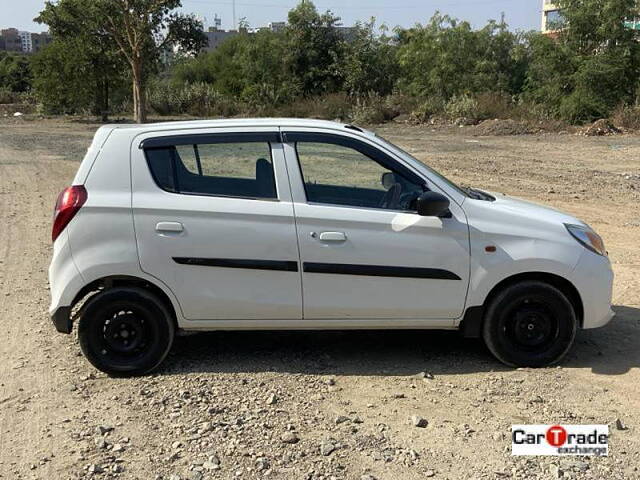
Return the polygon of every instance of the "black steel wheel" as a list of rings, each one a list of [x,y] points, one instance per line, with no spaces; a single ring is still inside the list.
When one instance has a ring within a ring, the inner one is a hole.
[[[171,315],[163,303],[154,295],[144,289],[134,288],[114,288],[98,294],[91,298],[83,308],[78,331],[81,349],[88,360],[98,369],[111,375],[125,376],[149,373],[162,362],[170,350],[174,336],[174,323]]]
[[[509,286],[496,295],[487,308],[483,328],[483,337],[488,348],[500,361],[511,366],[541,367],[557,363],[568,351],[574,342],[577,326],[577,320],[573,306],[564,294],[552,285],[538,281],[526,281]]]

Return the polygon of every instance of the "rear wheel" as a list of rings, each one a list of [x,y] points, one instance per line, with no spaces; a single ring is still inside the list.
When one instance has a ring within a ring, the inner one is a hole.
[[[557,363],[566,354],[573,344],[577,328],[577,318],[573,307],[565,295],[552,285],[538,281],[525,281],[506,288],[493,299],[487,309],[483,327],[483,337],[488,348],[500,361],[510,366],[525,367],[541,367]]]
[[[174,336],[174,323],[171,315],[161,300],[146,290],[135,288],[114,288],[98,294],[91,298],[84,307],[80,318],[78,332],[81,349],[90,363],[100,370],[110,375],[123,376],[138,375],[148,373],[160,365],[170,350]]]

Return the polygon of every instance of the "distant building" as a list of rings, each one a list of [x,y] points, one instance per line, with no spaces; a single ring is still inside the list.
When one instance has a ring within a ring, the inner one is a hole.
[[[39,33],[32,33],[31,38],[32,52],[38,52],[47,45],[51,43],[53,39],[49,33],[45,32]]]
[[[541,29],[542,33],[552,35],[558,32],[562,27],[564,20],[560,9],[554,4],[553,0],[543,0],[542,21]]]
[[[268,24],[268,29],[273,32],[276,33],[284,31],[286,29],[287,23],[284,21],[281,21],[277,22],[272,22]]]
[[[22,40],[20,36],[20,32],[14,28],[7,29],[0,30],[0,35],[3,41],[5,51],[14,52],[22,52]]]
[[[21,40],[22,50],[24,52],[33,52],[32,35],[30,32],[24,31],[20,31],[19,36]]]
[[[228,39],[238,35],[241,33],[236,30],[228,30],[230,31],[219,30],[215,27],[210,27],[208,31],[204,33],[207,38],[207,45],[203,50],[209,52],[218,48],[222,43]]]
[[[268,30],[275,33],[283,32],[287,27],[287,22],[283,21],[273,22],[269,23],[267,27],[253,28],[241,28],[238,30],[221,30],[221,19],[215,14],[213,26],[210,26],[207,31],[203,32],[207,39],[207,46],[203,48],[203,51],[208,52],[214,51],[225,41],[240,34],[251,35],[261,30]],[[350,42],[354,40],[357,32],[357,27],[336,26],[336,30],[345,41]]]
[[[0,50],[12,52],[29,53],[36,53],[53,40],[50,34],[45,32],[39,33],[33,33],[25,31],[20,31],[14,28],[0,30]]]
[[[634,20],[629,20],[625,21],[625,26],[630,29],[636,30],[640,30],[640,19],[632,19]]]
[[[543,34],[555,36],[561,29],[565,27],[565,20],[561,10],[554,2],[554,0],[543,0],[542,21],[541,30]],[[627,28],[635,30],[640,30],[640,19],[638,18],[625,20],[624,24]]]

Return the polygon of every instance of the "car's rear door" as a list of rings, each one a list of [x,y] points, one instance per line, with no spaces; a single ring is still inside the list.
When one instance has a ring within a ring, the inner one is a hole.
[[[466,218],[461,208],[452,201],[450,218],[422,217],[415,212],[415,200],[425,188],[425,179],[372,142],[354,135],[309,129],[290,129],[284,130],[285,150],[291,181],[303,273],[303,299],[305,319],[349,319],[378,320],[425,319],[429,325],[446,327],[463,312],[469,277],[469,244]]]
[[[137,138],[132,146],[132,201],[137,242],[142,269],[165,283],[178,298],[184,317],[188,320],[245,319],[300,319],[302,315],[301,282],[298,266],[299,260],[292,205],[282,146],[277,129],[255,128],[248,132],[238,129],[149,133]]]

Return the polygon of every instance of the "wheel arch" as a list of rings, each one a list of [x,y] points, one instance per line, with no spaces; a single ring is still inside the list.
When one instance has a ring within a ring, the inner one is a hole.
[[[537,280],[554,286],[564,294],[573,306],[579,325],[582,329],[584,318],[584,307],[582,299],[577,289],[572,282],[561,276],[547,272],[522,272],[503,279],[494,286],[492,288],[486,296],[482,305],[468,307],[460,325],[460,329],[464,336],[470,338],[479,338],[481,334],[486,308],[499,292],[512,285],[525,281]]]
[[[150,280],[134,276],[126,275],[112,275],[97,279],[84,286],[76,295],[70,307],[78,313],[82,311],[82,306],[86,303],[88,299],[101,292],[118,287],[131,287],[140,288],[149,291],[159,298],[170,313],[176,329],[178,329],[178,312],[177,308],[167,292],[156,284]]]

